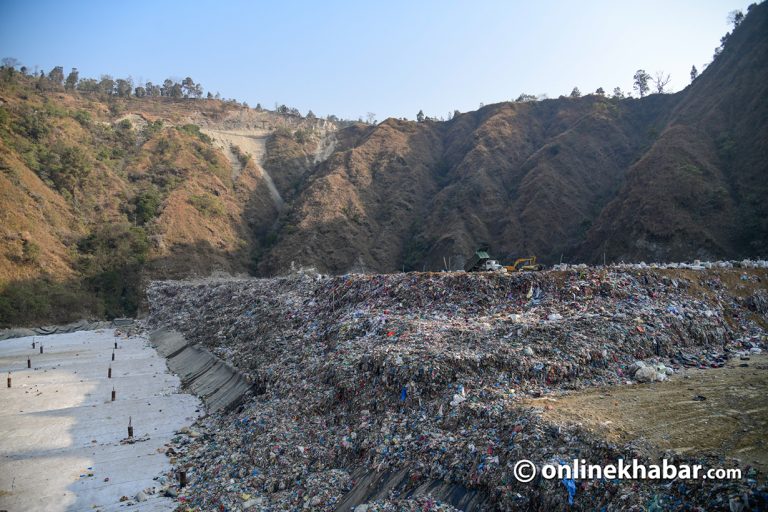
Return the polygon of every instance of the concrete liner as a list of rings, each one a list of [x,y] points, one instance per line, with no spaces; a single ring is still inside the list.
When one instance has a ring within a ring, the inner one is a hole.
[[[380,473],[360,468],[352,472],[352,477],[356,484],[341,500],[336,508],[336,512],[346,512],[355,508],[356,506],[374,501],[387,499],[394,490],[399,497],[416,497],[429,495],[434,498],[466,512],[472,512],[485,509],[489,506],[487,496],[477,489],[468,489],[460,485],[438,480],[427,480],[414,487],[411,483],[411,473],[407,468],[396,471],[386,471]]]
[[[179,376],[185,388],[201,398],[210,412],[215,412],[229,410],[240,404],[244,396],[251,390],[252,386],[240,373],[201,347],[189,345],[181,334],[174,330],[162,328],[151,332],[148,338],[158,353],[165,357],[170,370]]]

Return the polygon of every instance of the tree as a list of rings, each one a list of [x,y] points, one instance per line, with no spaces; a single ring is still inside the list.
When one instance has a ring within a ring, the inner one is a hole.
[[[374,123],[376,114],[372,112],[367,112],[366,117],[366,121],[368,124],[372,124]]]
[[[93,93],[99,91],[99,86],[98,82],[94,79],[90,78],[84,78],[78,82],[76,87],[78,91],[86,93]]]
[[[733,10],[728,15],[728,22],[732,24],[735,28],[739,26],[743,19],[744,15],[742,11],[738,10]]]
[[[574,87],[570,95],[571,98],[579,98],[581,95],[581,93],[578,87]]]
[[[419,110],[419,111],[417,114],[416,118],[419,123],[423,122],[425,120],[425,116],[423,112],[423,110]]]
[[[168,95],[172,98],[176,98],[177,99],[182,97],[183,95],[183,90],[181,84],[174,82],[171,87]]]
[[[174,83],[171,79],[165,79],[162,86],[161,87],[161,96],[168,97],[171,95],[171,91],[173,87]]]
[[[56,145],[49,150],[45,150],[40,156],[41,174],[50,180],[58,190],[63,191],[65,190],[74,196],[76,190],[91,171],[91,164],[86,153],[76,146],[70,146]]]
[[[129,97],[131,93],[133,86],[131,79],[117,79],[116,84],[116,92],[119,97]]]
[[[307,119],[312,119],[312,120],[316,119],[316,116],[310,108],[306,116]],[[257,104],[257,110],[261,109],[260,108],[260,104]]]
[[[6,57],[2,59],[2,68],[4,71],[3,75],[9,80],[13,78],[16,68],[20,63],[16,58],[10,57]],[[22,66],[22,74],[24,74],[24,69]]]
[[[625,96],[621,89],[618,86],[614,88],[612,97],[615,99],[623,99]]]
[[[605,92],[603,88],[601,87],[600,87],[596,90],[595,94],[596,94],[599,96],[605,96]]]
[[[79,77],[79,73],[77,68],[72,68],[71,72],[68,75],[65,82],[65,89],[69,90],[73,90],[76,88]]]
[[[537,100],[537,99],[536,95],[529,94],[525,93],[521,93],[517,98],[515,101],[518,102],[532,102]]]
[[[155,218],[158,214],[162,200],[162,199],[158,191],[153,187],[138,195],[134,198],[135,212],[135,220],[141,225],[145,225]]]
[[[728,32],[720,39],[720,46],[716,48],[713,57],[713,59],[718,57],[724,48],[731,34],[732,33]]]
[[[207,94],[207,99],[209,100],[213,99],[213,94],[209,91]]]
[[[102,75],[98,86],[99,92],[105,95],[112,95],[114,90],[115,83],[110,75]]]
[[[145,85],[146,92],[147,96],[154,97],[160,97],[162,94],[162,90],[161,86],[153,84],[153,83],[148,81]]]
[[[50,82],[45,76],[43,72],[41,71],[35,85],[36,89],[42,92],[43,92],[49,89],[49,86]]]
[[[669,74],[664,75],[663,71],[657,71],[654,78],[652,80],[656,88],[656,92],[660,94],[664,93],[666,85],[672,80]]]
[[[21,64],[19,60],[15,58],[11,57],[6,57],[1,60],[3,68],[5,68],[14,69],[20,65]]]
[[[189,97],[194,94],[195,90],[195,83],[191,77],[187,77],[182,81],[181,86],[184,97]]]
[[[55,85],[62,86],[64,81],[64,74],[62,66],[56,66],[50,71],[48,75],[48,79]]]
[[[145,88],[141,86],[139,86],[135,88],[134,92],[134,96],[138,98],[144,98],[147,94],[147,92]]]
[[[693,81],[697,78],[698,74],[698,71],[694,64],[691,69],[690,74],[691,81]]]
[[[651,78],[651,76],[642,69],[636,71],[634,78],[634,82],[633,89],[637,90],[641,98],[645,96],[649,92],[649,87],[648,83]]]

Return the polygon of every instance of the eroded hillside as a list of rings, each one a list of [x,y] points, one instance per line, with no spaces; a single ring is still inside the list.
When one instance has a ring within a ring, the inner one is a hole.
[[[765,102],[768,59],[768,5],[757,5],[728,39],[720,56],[688,87],[677,94],[653,94],[640,99],[618,100],[597,95],[530,102],[500,103],[457,116],[447,123],[432,122],[414,123],[391,119],[374,127],[351,149],[334,154],[318,169],[289,216],[290,230],[282,231],[276,247],[260,267],[266,274],[286,269],[286,257],[333,272],[363,269],[379,271],[461,268],[465,258],[484,242],[490,244],[494,256],[504,260],[535,254],[546,263],[564,261],[656,261],[756,257],[768,252],[768,207],[763,199],[768,191],[768,107]]]
[[[2,210],[0,264],[0,324],[71,320],[80,316],[116,316],[136,313],[145,281],[151,277],[205,275],[216,271],[242,275],[254,269],[252,259],[262,237],[270,231],[284,207],[283,194],[273,180],[263,166],[269,137],[281,137],[294,142],[294,151],[312,160],[337,127],[332,122],[277,115],[215,100],[172,100],[168,98],[117,98],[60,90],[39,90],[33,78],[6,72],[0,88],[0,145]]]
[[[219,272],[268,276],[284,273],[295,266],[313,266],[325,272],[458,269],[480,244],[490,244],[492,254],[506,263],[517,257],[536,254],[543,263],[757,258],[768,252],[768,168],[768,112],[766,104],[768,5],[753,6],[709,67],[682,92],[623,99],[595,95],[530,102],[505,102],[457,115],[447,122],[388,119],[377,125],[334,122],[283,110],[282,114],[217,100],[124,97],[50,87],[41,79],[5,69],[0,82],[0,192],[2,211],[0,262],[0,324],[66,320],[85,315],[109,316],[136,313],[145,282],[152,277],[181,277]]]

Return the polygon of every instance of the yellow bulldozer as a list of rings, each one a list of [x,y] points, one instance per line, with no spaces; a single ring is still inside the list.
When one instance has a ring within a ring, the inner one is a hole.
[[[538,271],[543,270],[544,266],[540,264],[537,264],[537,260],[536,256],[529,256],[531,257],[519,258],[512,264],[504,267],[508,272],[529,271]]]

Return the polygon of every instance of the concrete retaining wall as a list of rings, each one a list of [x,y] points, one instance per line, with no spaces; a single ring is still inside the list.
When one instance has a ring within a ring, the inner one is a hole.
[[[490,505],[486,496],[475,488],[471,490],[459,485],[437,480],[429,480],[423,481],[417,486],[412,485],[410,471],[406,469],[378,473],[361,468],[353,472],[352,476],[356,483],[354,487],[343,497],[336,508],[336,512],[347,512],[354,509],[359,505],[378,500],[386,500],[392,491],[397,491],[397,495],[401,497],[415,497],[429,495],[434,498],[466,512],[472,512],[489,509]]]
[[[226,411],[238,406],[253,386],[235,370],[206,350],[197,346],[189,345],[181,334],[176,331],[162,328],[151,333],[149,339],[160,355],[165,357],[170,370],[179,376],[185,388],[202,399],[205,403],[209,412]]]

